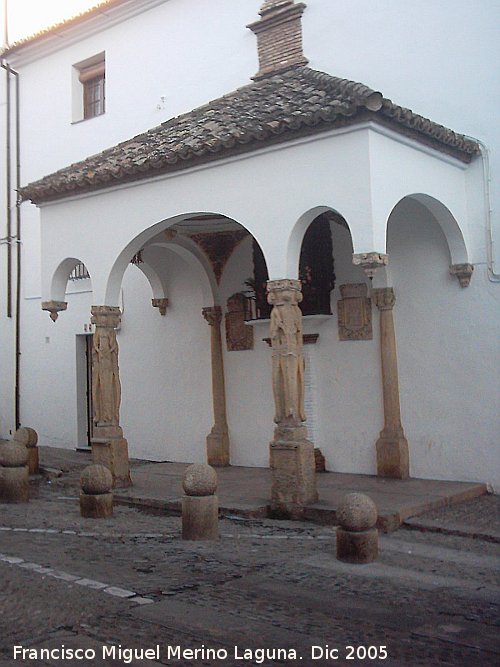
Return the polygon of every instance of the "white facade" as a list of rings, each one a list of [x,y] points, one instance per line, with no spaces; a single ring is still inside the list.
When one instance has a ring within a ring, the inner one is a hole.
[[[490,177],[499,171],[500,140],[490,112],[499,107],[490,54],[498,49],[498,8],[465,2],[432,3],[421,0],[403,8],[392,2],[308,0],[303,19],[304,50],[310,67],[367,84],[402,105],[484,143],[488,151],[467,164],[372,123],[326,132],[180,171],[35,206],[22,204],[22,259],[20,401],[21,424],[36,428],[42,444],[69,446],[86,445],[85,337],[92,305],[119,305],[123,312],[120,334],[121,422],[132,456],[156,460],[205,461],[205,439],[213,420],[208,326],[201,316],[202,307],[225,304],[252,273],[251,239],[245,239],[231,255],[218,285],[209,272],[207,259],[186,240],[168,241],[162,232],[197,214],[225,215],[246,229],[259,241],[272,279],[297,277],[301,241],[310,222],[325,209],[339,212],[350,229],[332,223],[336,286],[332,294],[332,316],[306,316],[305,331],[320,334],[317,343],[306,350],[313,370],[314,438],[331,470],[375,474],[375,443],[383,425],[378,312],[373,304],[373,340],[339,341],[336,310],[340,284],[370,281],[352,262],[352,253],[388,252],[389,268],[376,274],[373,286],[394,285],[402,421],[410,447],[411,476],[500,483],[499,428],[499,378],[500,290],[490,231],[498,229],[498,184]],[[258,69],[255,36],[244,27],[258,16],[260,0],[146,0],[125,2],[14,51],[6,60],[19,73],[22,185],[31,182],[244,85]],[[224,352],[228,420],[233,465],[267,466],[273,422],[273,405],[267,323],[254,323],[254,350]],[[106,63],[106,114],[74,123],[74,65],[104,52]],[[6,318],[6,245],[2,244],[0,438],[14,431],[14,318]],[[474,264],[471,285],[464,289],[449,273],[450,264]],[[41,300],[68,301],[68,308],[54,324],[41,309]],[[72,258],[85,264],[92,279],[65,284],[73,263],[60,264]],[[152,295],[170,299],[165,318],[150,306]],[[143,247],[149,280],[129,259]]]

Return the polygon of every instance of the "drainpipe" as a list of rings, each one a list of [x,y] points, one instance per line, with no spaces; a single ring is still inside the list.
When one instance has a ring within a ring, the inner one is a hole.
[[[487,261],[487,274],[490,282],[500,282],[500,274],[495,271],[494,242],[492,224],[492,213],[490,195],[490,185],[491,179],[489,159],[489,151],[486,145],[481,141],[474,137],[467,137],[478,144],[481,155],[483,170],[483,189],[484,205],[486,221],[486,239]]]
[[[15,191],[19,193],[21,185],[20,127],[20,106],[19,73],[10,67],[8,63],[2,60],[1,67],[6,71],[6,111],[7,115],[6,124],[6,178],[7,248],[7,317],[12,318],[12,244],[16,243],[16,293],[15,322],[15,425],[16,431],[20,426],[20,358],[21,354],[20,345],[21,299],[21,200],[18,194],[16,200],[16,235],[12,236],[12,166],[11,162],[12,154],[11,129],[12,111],[11,88],[11,76],[15,76]]]
[[[20,127],[20,102],[19,73],[11,69],[10,71],[14,74],[16,83],[15,92],[16,113],[15,118],[16,164],[16,270],[16,311],[15,334],[15,418],[16,430],[21,427],[20,412],[20,375],[21,353],[21,272],[21,206],[22,200],[20,195],[21,181]]]
[[[494,253],[494,242],[492,224],[492,216],[490,194],[490,185],[491,179],[489,161],[489,152],[487,146],[480,141],[476,140],[481,150],[483,169],[484,195],[484,200],[486,219],[487,245],[488,278],[492,282],[500,282],[500,274],[494,270],[494,264],[495,260]]]
[[[0,66],[5,69],[6,77],[6,238],[1,240],[6,242],[7,246],[7,317],[12,319],[12,221],[11,198],[12,196],[11,185],[11,90],[10,79],[11,77],[9,67],[3,60]]]

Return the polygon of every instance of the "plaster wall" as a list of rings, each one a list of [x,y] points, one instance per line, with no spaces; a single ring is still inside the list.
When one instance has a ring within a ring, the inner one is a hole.
[[[120,349],[120,373],[122,384],[121,423],[129,445],[130,455],[153,460],[168,460],[188,462],[206,462],[205,439],[213,424],[213,417],[211,393],[210,330],[201,313],[204,304],[201,292],[188,266],[179,258],[169,253],[166,267],[169,289],[169,305],[166,316],[162,317],[151,305],[151,289],[143,274],[132,264],[126,271],[123,284],[124,312],[118,338]]]
[[[291,244],[292,230],[304,212],[321,205],[334,208],[344,216],[350,226],[354,252],[380,250],[374,243],[375,238],[385,239],[385,221],[379,218],[373,226],[370,177],[369,142],[370,130],[366,129],[325,136],[320,139],[282,146],[238,159],[225,161],[149,181],[42,206],[44,274],[43,298],[49,299],[52,275],[64,257],[80,257],[88,267],[93,277],[95,295],[99,302],[111,304],[110,298],[116,301],[119,285],[119,274],[108,283],[108,276],[125,248],[126,250],[119,262],[125,267],[132,256],[153,235],[169,224],[160,222],[194,211],[221,213],[239,222],[256,237],[265,254],[271,279],[286,277],[298,266],[301,239],[307,225],[302,228]],[[389,179],[384,182],[384,204],[395,204],[404,191],[402,185],[432,185],[432,192],[446,201],[455,193],[458,210],[465,217],[462,192],[464,187],[462,172],[458,169],[443,170],[441,161],[423,153],[417,153],[417,166],[404,168],[392,191]],[[395,169],[382,162],[376,167]],[[269,182],[273,184],[271,194],[268,189]]]
[[[411,474],[416,477],[480,480],[490,483],[498,492],[500,481],[499,437],[500,429],[500,379],[498,371],[500,359],[500,326],[495,315],[500,309],[500,294],[494,285],[488,281],[484,265],[476,267],[469,287],[463,290],[447,272],[448,248],[442,231],[419,203],[406,200],[396,209],[389,224],[388,241],[396,298],[394,312],[398,351],[402,417],[411,453]]]

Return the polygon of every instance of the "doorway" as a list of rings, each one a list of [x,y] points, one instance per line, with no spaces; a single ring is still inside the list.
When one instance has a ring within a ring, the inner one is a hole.
[[[93,334],[78,334],[76,342],[77,362],[76,370],[77,392],[77,449],[87,451],[91,450],[91,441],[93,437],[93,415],[92,392],[92,356]]]

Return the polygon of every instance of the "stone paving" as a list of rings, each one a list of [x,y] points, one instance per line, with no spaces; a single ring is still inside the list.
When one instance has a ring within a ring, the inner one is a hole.
[[[220,520],[220,540],[213,542],[182,542],[180,518],[118,505],[113,518],[98,520],[80,518],[78,500],[79,458],[74,465],[63,461],[64,476],[32,481],[32,498],[28,505],[0,505],[0,667],[63,665],[221,665],[361,665],[489,667],[500,663],[499,628],[499,546],[494,540],[404,528],[380,537],[380,558],[369,565],[349,565],[335,560],[335,528],[311,523],[235,517]],[[488,496],[430,514],[428,519],[444,528],[447,524],[480,525],[481,531],[493,533],[499,529],[499,496]],[[62,649],[87,650],[87,658],[76,660],[41,657],[40,649]],[[14,659],[13,646],[39,651],[35,659]],[[151,649],[148,659],[133,659],[126,651]]]

